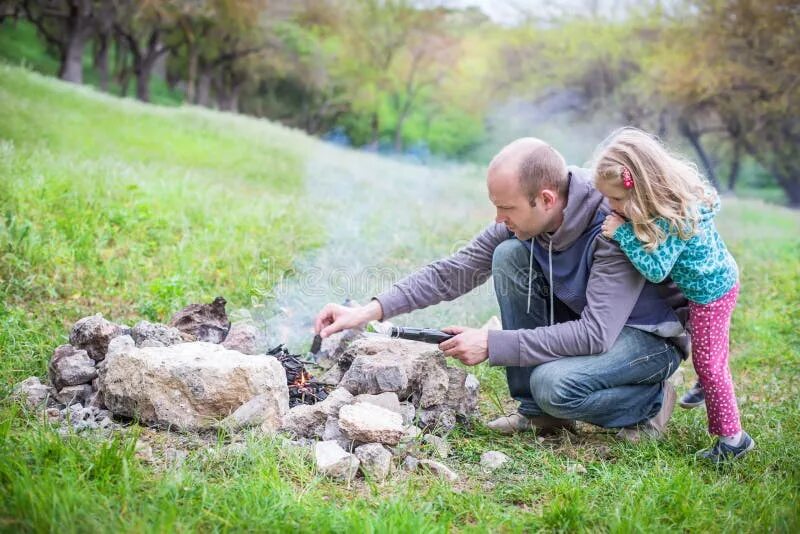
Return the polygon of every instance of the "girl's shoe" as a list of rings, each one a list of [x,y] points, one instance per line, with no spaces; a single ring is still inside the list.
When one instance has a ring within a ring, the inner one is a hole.
[[[690,409],[704,404],[705,398],[704,391],[700,382],[696,382],[694,386],[681,397],[679,404],[683,409]]]
[[[740,442],[737,446],[728,445],[718,438],[713,447],[699,451],[696,456],[709,460],[715,464],[719,464],[729,460],[733,460],[742,456],[755,447],[755,442],[744,430]]]

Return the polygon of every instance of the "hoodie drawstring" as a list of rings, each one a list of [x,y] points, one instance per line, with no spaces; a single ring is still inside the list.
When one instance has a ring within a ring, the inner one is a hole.
[[[548,252],[549,286],[548,290],[550,303],[550,325],[554,325],[554,300],[552,286],[552,239],[549,239]],[[527,313],[530,314],[530,307],[532,284],[533,243],[533,239],[531,239],[531,243],[529,261],[529,271],[527,303]]]
[[[531,290],[532,284],[532,273],[533,251],[533,239],[531,239],[530,253],[529,260],[529,273],[527,303],[527,312],[525,313],[530,313]]]
[[[550,313],[550,325],[552,326],[554,323],[554,299],[553,294],[552,271],[552,237],[549,241],[548,254],[549,281],[549,287]]]

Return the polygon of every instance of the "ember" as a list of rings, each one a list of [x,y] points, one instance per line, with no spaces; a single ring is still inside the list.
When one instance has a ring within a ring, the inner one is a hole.
[[[287,378],[287,383],[289,387],[289,404],[290,408],[300,404],[314,404],[325,399],[328,395],[328,386],[317,382],[313,377],[305,368],[303,362],[299,360],[299,355],[291,355],[283,344],[282,344],[270,350],[266,354],[276,357],[283,366],[285,370]]]

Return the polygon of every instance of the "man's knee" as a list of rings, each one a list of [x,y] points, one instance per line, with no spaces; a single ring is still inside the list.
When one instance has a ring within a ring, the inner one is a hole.
[[[580,377],[572,374],[566,374],[561,371],[557,361],[537,366],[531,375],[530,384],[532,396],[543,411],[555,417],[564,418],[574,418],[577,410],[581,407],[588,393],[581,385]]]
[[[527,271],[528,265],[528,261],[527,257],[528,249],[522,242],[516,239],[508,239],[497,246],[493,252],[492,265],[492,272],[493,276],[512,276],[517,274],[521,268]]]

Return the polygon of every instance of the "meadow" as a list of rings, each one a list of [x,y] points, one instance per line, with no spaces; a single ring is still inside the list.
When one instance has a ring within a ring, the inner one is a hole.
[[[198,437],[153,432],[134,425],[113,436],[61,433],[8,397],[14,384],[31,375],[45,378],[48,359],[78,318],[99,311],[114,322],[165,321],[182,306],[224,295],[231,307],[268,315],[278,303],[300,299],[304,285],[292,286],[312,269],[343,263],[350,281],[369,267],[385,269],[390,279],[453,250],[492,218],[480,166],[423,167],[326,145],[299,132],[265,121],[198,108],[147,105],[64,83],[0,63],[0,399],[0,530],[10,532],[346,531],[350,532],[697,531],[798,532],[800,521],[800,213],[762,201],[725,197],[718,225],[741,268],[742,292],[732,325],[732,366],[745,427],[758,442],[758,449],[738,463],[717,468],[695,459],[693,452],[709,444],[703,410],[676,410],[665,440],[634,445],[615,441],[613,434],[582,425],[579,433],[541,440],[530,434],[507,437],[491,434],[483,423],[510,409],[502,370],[483,366],[474,369],[482,385],[480,417],[449,435],[453,453],[445,462],[462,475],[452,486],[424,473],[343,484],[317,475],[307,452],[284,446],[281,439],[248,434],[243,438],[222,434]],[[478,291],[464,300],[409,315],[404,324],[480,324],[496,312],[490,291]],[[180,466],[146,462],[135,453],[139,438],[155,444],[185,442],[190,455]],[[299,338],[308,337],[309,314],[318,302],[344,296],[322,290],[293,311]],[[513,460],[492,475],[480,471],[478,459],[487,450],[502,450]],[[379,278],[348,293],[356,299],[369,298]],[[689,364],[684,362],[686,388],[694,377]]]

